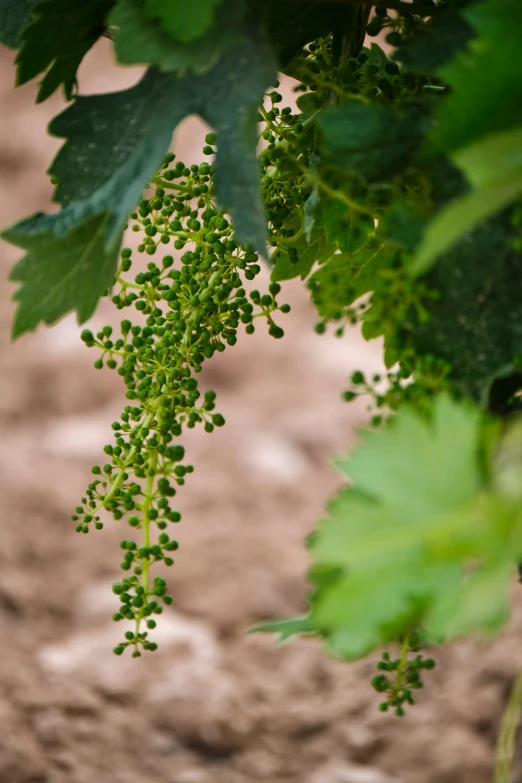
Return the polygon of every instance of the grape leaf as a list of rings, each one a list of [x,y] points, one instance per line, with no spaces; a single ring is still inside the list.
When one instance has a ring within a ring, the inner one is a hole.
[[[336,254],[315,272],[310,280],[313,301],[320,315],[326,318],[335,317],[362,295],[372,290],[380,271],[392,262],[396,254],[396,250],[380,238],[374,238],[358,255]]]
[[[428,639],[440,641],[472,632],[492,633],[507,620],[507,595],[516,559],[522,551],[522,524],[520,514],[520,492],[514,504],[489,484],[490,460],[498,428],[470,403],[459,403],[444,395],[435,399],[429,418],[407,408],[388,422],[385,430],[363,432],[360,444],[350,458],[336,462],[343,475],[349,477],[353,486],[342,490],[328,507],[329,514],[308,542],[314,564],[309,575],[313,588],[309,598],[310,614],[295,620],[261,624],[260,630],[281,632],[285,638],[298,633],[316,633],[322,635],[331,654],[346,659],[358,659],[376,648],[421,627]]]
[[[327,241],[331,243],[336,243],[341,251],[349,255],[354,255],[363,249],[375,232],[375,225],[374,220],[371,216],[351,211],[345,203],[335,199],[330,199],[318,213],[316,223],[317,227],[324,227]]]
[[[474,630],[494,630],[506,619],[506,596],[514,560],[520,547],[520,521],[515,512],[492,495],[485,503],[480,495],[486,479],[482,469],[480,443],[482,428],[479,409],[443,396],[436,400],[431,421],[408,409],[390,421],[385,431],[366,431],[361,444],[350,459],[337,462],[343,472],[348,472],[355,488],[343,490],[330,506],[330,514],[310,543],[313,561],[343,569],[342,575],[330,584],[321,586],[312,603],[310,623],[326,636],[330,651],[348,659],[359,658],[381,644],[402,635],[422,622],[431,634],[447,638]],[[470,572],[467,565],[477,557],[483,565]],[[498,545],[491,549],[493,539]]]
[[[55,237],[52,216],[39,214],[2,233],[5,239],[28,251],[24,257],[12,270],[10,278],[23,284],[14,295],[19,304],[13,324],[13,336],[32,330],[41,322],[52,324],[70,310],[77,309],[79,322],[84,322],[92,315],[102,291],[112,285],[116,270],[118,247],[114,246],[107,251],[105,247],[109,212],[88,218],[63,237]]]
[[[344,167],[355,172],[370,182],[382,182],[401,172],[410,164],[421,144],[427,127],[428,120],[416,112],[400,113],[389,107],[370,105],[353,100],[321,114],[317,122],[322,131],[321,148],[323,152],[323,160],[339,167]]]
[[[522,281],[519,273],[521,256],[513,248],[513,241],[520,231],[511,224],[511,212],[508,210],[480,224],[472,233],[462,238],[448,251],[442,254],[437,263],[424,278],[428,287],[439,292],[438,299],[426,301],[424,306],[431,316],[429,322],[416,324],[413,335],[415,348],[420,354],[431,354],[440,357],[452,366],[451,377],[465,393],[486,402],[489,388],[494,379],[512,369],[515,358],[522,356]]]
[[[431,18],[424,27],[416,31],[414,36],[407,41],[401,44],[394,54],[393,59],[403,63],[408,70],[423,74],[436,75],[439,69],[460,50],[465,48],[473,36],[473,29],[460,13],[455,8],[448,8],[444,13],[440,13]]]
[[[292,279],[299,276],[304,280],[309,274],[313,266],[317,262],[321,262],[332,256],[336,249],[335,247],[325,242],[323,231],[313,230],[309,241],[303,235],[299,241],[292,245],[297,250],[298,255],[296,260],[293,261],[286,250],[280,250],[272,271],[271,278],[274,281],[280,281]]]
[[[422,243],[411,265],[412,271],[416,274],[423,273],[433,264],[435,260],[465,234],[475,228],[481,221],[502,209],[522,193],[522,128],[515,129],[488,136],[454,154],[453,161],[466,176],[473,189],[470,193],[452,202],[436,215],[425,232]]]
[[[19,47],[21,42],[20,37],[22,32],[32,20],[34,7],[41,0],[0,0],[0,42],[10,48],[15,49]]]
[[[144,64],[155,65],[166,71],[188,67],[197,70],[211,67],[228,47],[239,43],[245,39],[245,6],[243,0],[229,0],[217,9],[216,23],[199,38],[194,41],[183,42],[175,39],[163,27],[159,19],[148,17],[142,0],[119,0],[108,20],[110,25],[114,27],[114,49],[118,61],[123,64]]]
[[[336,2],[324,2],[318,3],[313,0],[303,0],[297,3],[293,0],[250,0],[258,12],[262,13],[282,67],[285,68],[299,51],[308,43],[321,37],[325,37],[332,33],[339,39],[345,37],[351,54],[356,55],[361,49],[364,39],[369,9]]]
[[[62,84],[66,97],[70,101],[76,86],[76,74],[83,57],[104,31],[106,16],[114,4],[114,0],[91,0],[87,3],[79,3],[75,0],[43,0],[34,7],[34,19],[23,31],[21,35],[22,44],[16,60],[17,66],[17,84],[21,85],[31,80],[41,73],[45,74],[38,91],[37,102],[42,102],[47,98]]]
[[[29,293],[35,291],[28,279],[28,271],[38,263],[39,251],[51,234],[67,248],[68,234],[95,215],[104,215],[105,251],[100,257],[100,267],[106,268],[107,260],[119,244],[128,214],[139,198],[168,148],[174,127],[187,115],[198,113],[217,130],[219,141],[216,169],[216,186],[218,202],[232,214],[239,240],[264,251],[266,225],[259,185],[259,169],[256,157],[257,131],[255,109],[266,87],[275,77],[268,46],[261,35],[251,31],[248,42],[230,50],[212,70],[200,75],[163,74],[152,68],[134,88],[117,93],[79,98],[50,124],[51,133],[68,138],[49,171],[59,180],[54,198],[64,206],[61,212],[21,223],[5,234],[7,238],[17,236],[16,245],[34,249],[30,265],[23,259],[15,277],[28,292],[19,294],[20,308],[15,335],[22,334],[34,320],[25,313],[34,310]],[[69,293],[66,308],[64,297],[59,298],[61,309],[50,305],[48,296],[38,311],[42,321],[55,320],[73,307],[73,296]],[[83,321],[82,288],[77,288],[78,317]],[[44,267],[50,263],[48,255],[43,253],[40,262]],[[75,240],[88,242],[85,232],[79,232]],[[99,294],[108,285],[99,276]]]
[[[149,17],[160,19],[163,27],[174,39],[184,42],[192,41],[199,38],[211,27],[214,20],[215,6],[224,0],[192,0],[188,3],[183,0],[147,0],[146,10]]]
[[[470,144],[485,135],[513,128],[522,124],[522,59],[520,55],[520,42],[522,38],[522,7],[519,0],[485,0],[462,12],[478,37],[472,40],[467,51],[460,53],[450,62],[439,70],[439,75],[451,88],[450,94],[443,101],[437,115],[439,121],[431,134],[433,147],[439,151],[450,152]]]

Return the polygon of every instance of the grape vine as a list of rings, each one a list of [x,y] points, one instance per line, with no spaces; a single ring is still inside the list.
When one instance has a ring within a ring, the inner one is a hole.
[[[110,296],[117,310],[136,309],[135,319],[124,318],[116,335],[108,325],[96,334],[84,328],[82,342],[98,352],[94,367],[115,370],[125,383],[127,402],[90,484],[72,516],[79,533],[102,527],[105,514],[127,521],[134,535],[121,541],[123,578],[112,586],[121,603],[113,619],[132,623],[114,653],[154,651],[155,618],[174,600],[153,566],[171,566],[178,545],[171,528],[181,520],[174,497],[193,470],[181,442],[184,429],[200,425],[209,433],[224,424],[213,389],[200,390],[198,376],[205,360],[235,344],[240,328],[250,335],[262,320],[273,338],[283,337],[284,281],[301,277],[317,312],[317,334],[359,326],[365,339],[382,338],[386,371],[370,378],[355,369],[342,393],[346,402],[365,396],[372,416],[356,450],[337,464],[346,481],[309,541],[311,588],[306,616],[264,623],[257,630],[321,636],[329,653],[348,661],[381,650],[373,686],[382,697],[380,709],[402,716],[435,661],[421,651],[468,633],[490,634],[501,628],[509,614],[508,589],[522,557],[521,430],[516,418],[522,392],[521,169],[522,127],[522,12],[519,0],[392,0],[387,5],[361,0],[201,0],[203,14],[184,18],[179,1],[151,6],[151,0],[98,0],[80,13],[73,0],[0,0],[0,42],[17,49],[17,82],[43,76],[37,98],[42,101],[61,86],[72,105],[51,123],[50,132],[66,140],[50,169],[61,211],[34,215],[5,230],[2,237],[26,251],[10,275],[18,284],[14,337],[75,310],[82,324],[90,318],[101,296]],[[147,65],[145,77],[129,90],[98,96],[77,96],[77,69],[86,51],[101,35],[111,39],[119,63]],[[203,151],[209,161],[188,167],[168,150],[174,128],[190,114],[198,114],[211,126]],[[511,701],[497,783],[506,783],[519,697]],[[140,234],[137,253],[150,258],[145,268],[122,243],[125,229]],[[292,79],[296,107],[285,106],[278,72]],[[250,285],[268,261],[272,280],[263,293]]]

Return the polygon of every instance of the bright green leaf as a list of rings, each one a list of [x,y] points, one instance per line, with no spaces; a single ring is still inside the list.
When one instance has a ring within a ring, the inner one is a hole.
[[[513,249],[513,243],[520,230],[512,225],[510,212],[506,211],[481,223],[475,230],[458,241],[450,250],[443,253],[438,262],[427,274],[424,282],[430,289],[438,292],[438,298],[425,301],[424,305],[430,316],[428,322],[416,323],[413,335],[414,346],[417,354],[436,355],[452,366],[451,378],[465,393],[481,400],[486,406],[489,387],[494,379],[512,370],[514,357],[521,356],[522,336],[522,281],[519,271],[522,256]]]
[[[391,246],[376,238],[368,243],[364,249],[354,257],[346,254],[336,254],[315,272],[311,279],[313,301],[322,317],[334,317],[365,293],[372,291],[379,274],[380,270],[392,263],[397,251]]]
[[[75,0],[43,0],[34,7],[34,20],[23,31],[21,35],[22,44],[16,60],[17,66],[17,84],[24,84],[40,74],[45,74],[38,91],[37,102],[44,101],[62,84],[67,98],[70,100],[76,86],[76,74],[83,57],[105,30],[105,19],[114,4],[114,0],[91,0],[87,3],[79,3]]]
[[[520,54],[520,43],[522,39],[522,6],[519,0],[486,0],[474,4],[462,13],[478,36],[471,41],[467,51],[459,53],[452,61],[439,70],[439,76],[451,87],[450,94],[444,100],[437,114],[439,121],[432,135],[433,145],[437,150],[448,153],[470,144],[485,135],[513,128],[522,124],[522,58]]]
[[[252,33],[252,37],[243,45],[230,50],[211,71],[201,75],[188,74],[183,78],[151,69],[137,86],[123,92],[81,98],[51,123],[50,132],[68,139],[49,171],[59,180],[54,199],[64,205],[63,211],[31,222],[32,266],[38,263],[38,248],[47,246],[51,234],[67,246],[69,232],[74,231],[95,215],[107,215],[103,222],[105,252],[110,255],[119,244],[129,211],[135,205],[168,148],[174,128],[186,116],[198,113],[217,130],[219,141],[216,169],[217,202],[232,215],[239,240],[264,251],[266,225],[259,185],[259,168],[256,156],[257,133],[255,109],[266,87],[275,77],[269,50],[263,38]],[[34,312],[31,298],[34,288],[30,286],[26,293],[20,292],[17,334],[37,324],[25,312]],[[40,317],[45,321],[55,320],[74,306],[74,296],[58,300],[69,307],[58,314],[56,305]],[[82,292],[79,287],[77,293],[78,317],[83,321]],[[7,238],[25,230],[25,221],[6,233]],[[98,275],[98,297],[107,284]],[[49,263],[48,253],[41,257],[42,266]],[[87,238],[81,231],[76,237],[76,243]]]

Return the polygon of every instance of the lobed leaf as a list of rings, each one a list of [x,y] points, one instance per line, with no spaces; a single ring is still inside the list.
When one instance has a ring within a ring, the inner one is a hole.
[[[415,274],[423,273],[432,266],[436,259],[464,235],[474,229],[479,223],[505,207],[522,193],[522,128],[519,128],[488,136],[454,154],[453,161],[466,176],[468,181],[474,188],[470,193],[452,202],[435,216],[429,225],[411,267]]]
[[[87,3],[79,3],[75,0],[43,0],[34,6],[33,20],[23,31],[21,38],[22,44],[16,60],[17,66],[17,84],[24,84],[40,74],[45,74],[38,91],[37,102],[43,102],[62,84],[67,99],[70,100],[76,87],[76,74],[83,57],[105,30],[105,19],[116,0],[91,0]]]
[[[72,309],[77,309],[79,322],[86,321],[93,313],[102,291],[112,285],[116,270],[118,246],[106,250],[107,225],[111,215],[105,212],[86,219],[64,236],[58,238],[54,232],[53,215],[37,214],[3,233],[4,238],[28,252],[12,270],[10,278],[23,284],[15,294],[18,306],[13,325],[13,338],[33,329],[41,322],[52,324]]]
[[[439,75],[451,89],[437,113],[438,122],[432,133],[432,141],[434,149],[444,152],[452,152],[469,144],[488,134],[511,129],[522,124],[522,59],[520,55],[520,43],[522,36],[522,7],[519,0],[483,0],[462,12],[476,35],[465,52],[459,52],[453,60],[438,70]]]
[[[482,417],[478,409],[443,396],[436,400],[431,421],[408,409],[396,416],[383,431],[368,432],[351,458],[337,463],[352,479],[355,488],[343,490],[331,505],[329,515],[310,544],[314,561],[343,569],[342,575],[330,585],[320,586],[314,597],[309,621],[325,635],[330,651],[345,658],[356,658],[422,624],[432,636],[451,637],[478,630],[494,630],[505,621],[507,590],[520,543],[519,515],[492,494],[484,503],[485,478],[480,447]]]
[[[257,136],[256,109],[265,89],[276,78],[267,43],[259,32],[250,29],[248,41],[227,52],[213,69],[201,75],[187,74],[182,78],[150,69],[138,85],[125,91],[97,96],[81,97],[50,124],[51,133],[68,138],[49,171],[59,180],[54,199],[65,207],[59,213],[22,222],[3,235],[7,238],[28,234],[26,247],[32,249],[31,266],[23,259],[14,275],[27,289],[18,296],[21,311],[17,318],[16,335],[38,324],[27,313],[38,312],[45,323],[56,320],[75,306],[81,321],[85,320],[82,289],[78,286],[76,306],[72,294],[58,299],[63,305],[45,308],[48,299],[34,309],[30,294],[35,292],[28,279],[28,269],[39,263],[46,268],[53,260],[47,252],[39,260],[39,248],[46,247],[51,234],[56,240],[56,252],[68,247],[69,235],[95,215],[103,215],[104,247],[99,266],[104,269],[119,245],[129,211],[135,205],[168,148],[174,128],[187,115],[198,113],[218,132],[219,145],[216,167],[216,187],[218,203],[232,215],[239,240],[264,251],[266,226],[259,184],[259,168],[256,155]],[[92,269],[98,284],[98,297],[107,285]],[[86,233],[79,231],[74,242],[89,242]]]
[[[10,48],[17,49],[21,44],[21,34],[25,28],[29,25],[33,17],[33,9],[41,0],[0,0],[0,43],[5,45]]]

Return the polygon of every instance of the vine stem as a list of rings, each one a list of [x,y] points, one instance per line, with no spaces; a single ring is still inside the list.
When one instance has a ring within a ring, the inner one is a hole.
[[[114,493],[120,486],[123,480],[124,474],[131,463],[137,449],[133,446],[126,455],[121,467],[113,482],[111,482],[111,487],[110,489],[96,508],[92,512],[93,516],[99,512],[104,507],[107,500],[111,498]],[[148,427],[155,414],[155,410],[147,414],[143,422],[140,426]]]
[[[153,489],[157,463],[157,452],[154,451],[149,464],[149,469],[145,488],[144,499],[141,508],[143,516],[143,547],[150,547],[150,521],[148,514],[153,498]],[[146,557],[142,559],[142,578],[141,583],[147,595],[149,588],[149,559]]]
[[[510,697],[502,718],[497,744],[495,766],[494,783],[511,783],[511,777],[515,746],[515,737],[522,710],[522,669],[520,669],[513,686]]]

